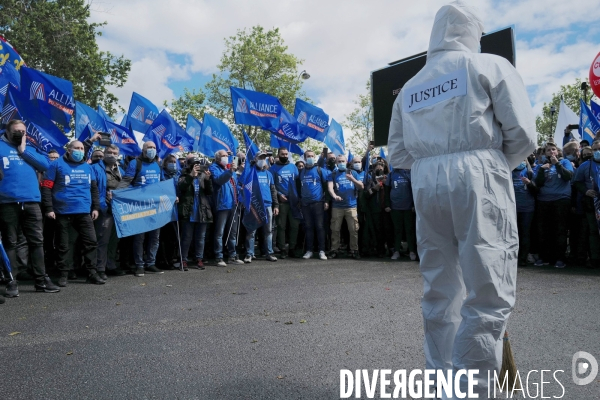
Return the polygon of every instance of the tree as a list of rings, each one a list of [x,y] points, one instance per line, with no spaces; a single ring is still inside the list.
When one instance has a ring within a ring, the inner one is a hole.
[[[240,127],[234,125],[230,86],[263,92],[279,98],[282,104],[288,111],[293,112],[296,96],[304,99],[304,94],[301,90],[302,84],[298,69],[304,61],[289,53],[281,36],[278,28],[267,30],[260,26],[255,26],[248,30],[238,30],[236,35],[225,39],[225,49],[218,66],[219,75],[213,74],[211,81],[206,84],[205,88],[210,113],[227,122],[242,144],[243,140]],[[249,127],[244,127],[251,138],[256,137],[256,142],[259,147],[268,147],[270,139],[270,132],[264,131],[257,127]]]
[[[580,109],[580,99],[583,98],[583,93],[581,90],[582,79],[577,78],[575,83],[570,85],[561,85],[560,90],[552,95],[552,99],[550,103],[544,103],[542,110],[542,114],[536,117],[536,129],[539,134],[538,139],[538,144],[542,144],[552,138],[553,138],[558,116],[558,111],[560,106],[561,98],[569,108],[579,115]],[[592,98],[597,98],[590,89],[588,92],[588,101]],[[553,105],[556,111],[552,117],[551,108]],[[586,81],[589,86],[589,81],[586,77]]]
[[[95,36],[103,35],[100,30],[106,23],[89,23],[90,4],[83,0],[3,0],[0,4],[0,32],[19,52],[28,66],[71,81],[74,88],[74,98],[92,107],[100,105],[106,110],[108,114],[115,117],[118,98],[109,91],[110,86],[122,87],[126,81],[132,62],[122,56],[118,57],[109,52],[99,51]]]
[[[206,98],[204,92],[200,90],[197,94],[195,90],[189,91],[186,87],[183,94],[177,99],[173,99],[170,105],[164,100],[164,107],[168,107],[172,116],[181,126],[185,127],[187,122],[187,115],[191,114],[200,121],[203,119],[206,106],[203,104]]]
[[[373,111],[371,93],[371,83],[369,79],[366,84],[366,94],[358,95],[358,99],[354,101],[357,106],[351,113],[345,116],[346,118],[342,125],[350,130],[349,140],[345,147],[350,150],[356,155],[363,156],[367,148],[369,142],[373,137]]]

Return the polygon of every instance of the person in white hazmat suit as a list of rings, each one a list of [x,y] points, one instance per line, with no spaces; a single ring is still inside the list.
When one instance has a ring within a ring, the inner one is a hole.
[[[417,217],[418,250],[424,283],[422,310],[424,319],[426,368],[457,371],[461,369],[479,369],[477,392],[480,398],[487,398],[487,372],[500,371],[503,333],[515,301],[518,243],[515,197],[510,172],[534,150],[537,137],[533,112],[521,77],[507,60],[498,56],[478,53],[483,26],[474,9],[458,0],[439,9],[435,17],[425,67],[406,83],[394,103],[388,142],[391,163],[396,168],[411,169],[412,187]],[[467,379],[464,375],[460,385],[462,392],[466,393]]]

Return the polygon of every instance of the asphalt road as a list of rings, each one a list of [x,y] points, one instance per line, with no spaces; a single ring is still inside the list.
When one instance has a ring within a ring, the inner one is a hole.
[[[21,296],[0,306],[0,347],[2,380],[0,399],[334,399],[340,398],[340,369],[424,369],[422,322],[420,308],[422,285],[417,262],[339,259],[326,261],[290,259],[273,263],[258,260],[249,265],[184,272],[169,271],[162,275],[130,276],[110,279],[104,287],[74,282],[57,294],[34,293],[32,283],[20,284]],[[573,353],[583,350],[600,359],[600,271],[528,267],[519,270],[517,305],[508,325],[518,369],[524,374],[532,370],[565,370],[556,374],[565,389],[564,399],[600,399],[600,375],[588,386],[575,386],[570,374]],[[561,396],[561,389],[547,372],[544,397]],[[541,398],[534,385],[541,383],[540,374],[530,375],[530,398]]]

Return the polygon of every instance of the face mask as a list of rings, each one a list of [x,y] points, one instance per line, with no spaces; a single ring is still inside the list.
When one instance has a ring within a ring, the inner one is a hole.
[[[585,161],[587,161],[591,159],[593,157],[590,155],[584,155],[586,156],[582,156],[582,160]]]
[[[284,164],[288,162],[288,157],[279,157],[279,159],[280,163]]]
[[[330,166],[335,166],[335,159],[331,158],[332,159],[328,159],[327,164]]]
[[[344,163],[338,163],[337,168],[338,166],[338,170],[343,171],[347,170],[346,169],[346,164]]]
[[[383,171],[379,169],[378,168],[375,172],[376,176],[381,176],[383,173]]]
[[[535,163],[535,157],[530,156],[530,157],[527,158],[527,159],[529,163],[529,165],[534,165]]]
[[[309,166],[313,166],[314,164],[314,158],[312,157],[310,157],[306,159],[306,165]]]
[[[92,162],[92,164],[96,164],[102,159],[93,159]]]
[[[576,157],[573,155],[568,155],[567,154],[566,159],[572,162],[576,160]]]
[[[524,169],[526,167],[526,163],[524,162],[522,162],[515,168],[520,171]]]
[[[154,159],[156,156],[156,149],[150,148],[148,149],[146,149],[145,154],[148,159]]]
[[[177,166],[176,163],[168,163],[167,166],[167,170],[171,172],[175,172],[177,170]]]
[[[361,171],[362,167],[362,164],[360,163],[357,163],[353,164],[353,166],[354,170],[359,171]]]
[[[117,160],[116,156],[112,155],[105,155],[103,160],[105,164],[110,165],[111,165],[115,164]]]
[[[72,150],[71,154],[71,158],[76,162],[78,162],[82,161],[84,155],[84,151],[82,150]]]
[[[594,151],[593,155],[594,161],[600,162],[600,150],[595,150],[597,151]]]
[[[260,159],[259,161],[258,159],[256,163],[257,167],[258,167],[262,169],[263,168],[267,165],[267,164],[266,160]]]
[[[19,132],[15,132],[17,133],[13,133],[12,138],[12,143],[16,145],[20,145],[22,141],[23,135],[24,137],[23,133]]]
[[[219,160],[219,164],[224,167],[226,167],[228,163],[228,157],[226,156],[221,156]]]

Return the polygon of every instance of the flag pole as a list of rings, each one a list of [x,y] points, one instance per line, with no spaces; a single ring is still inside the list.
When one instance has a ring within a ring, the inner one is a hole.
[[[181,248],[180,233],[179,222],[177,218],[176,222],[177,228],[177,236],[179,249],[180,261],[180,270],[184,272],[182,252]]]

